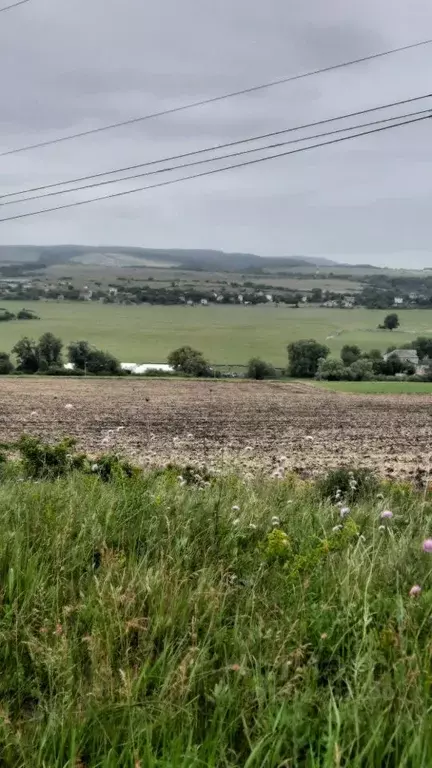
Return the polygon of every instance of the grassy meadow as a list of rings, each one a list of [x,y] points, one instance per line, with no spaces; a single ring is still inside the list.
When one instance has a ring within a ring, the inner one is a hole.
[[[170,351],[184,344],[189,344],[201,350],[214,364],[245,364],[251,356],[260,356],[278,366],[284,367],[287,362],[286,346],[289,342],[303,338],[314,338],[327,344],[336,355],[344,344],[355,343],[364,349],[379,348],[384,351],[390,344],[398,345],[411,340],[418,334],[432,334],[432,310],[403,310],[399,312],[401,327],[393,332],[377,330],[386,313],[382,311],[360,309],[344,310],[307,307],[297,309],[268,307],[214,306],[207,307],[121,306],[79,302],[68,303],[28,302],[26,306],[34,310],[40,317],[39,321],[16,321],[0,324],[0,351],[9,351],[23,334],[34,338],[49,330],[58,335],[67,343],[73,340],[84,339],[115,354],[123,362],[165,362]],[[22,308],[22,303],[4,302],[5,307],[13,312]]]
[[[375,381],[316,381],[312,385],[332,391],[362,394],[382,394],[386,395],[397,394],[432,394],[432,382],[418,382],[396,381],[385,382]]]
[[[432,746],[432,669],[431,665],[432,555],[422,551],[423,540],[432,534],[432,502],[406,485],[381,485],[359,498],[345,517],[317,486],[289,477],[279,481],[261,478],[246,483],[235,477],[181,481],[176,470],[103,482],[99,476],[74,473],[55,479],[27,479],[21,466],[5,466],[0,487],[0,568],[2,577],[0,612],[0,755],[4,768],[198,768],[202,766],[262,768],[301,766],[308,768],[398,766],[418,768],[428,765]],[[423,590],[415,598],[409,595],[414,584]],[[393,512],[392,519],[380,519],[385,508]]]

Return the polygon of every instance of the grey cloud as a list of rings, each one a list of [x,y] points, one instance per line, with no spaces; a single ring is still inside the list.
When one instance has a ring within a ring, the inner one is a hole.
[[[0,122],[0,150],[35,142],[154,111],[419,40],[432,34],[432,9],[428,0],[414,0],[408,5],[400,0],[363,0],[362,4],[315,0],[270,0],[265,4],[256,0],[160,0],[152,4],[136,0],[76,0],[66,3],[53,0],[37,0],[3,16],[0,26],[1,115]],[[299,253],[365,261],[429,264],[431,179],[430,124],[421,124],[256,166],[53,214],[1,224],[3,243],[107,242],[165,247],[209,247],[274,255]],[[191,150],[428,92],[432,50],[430,46],[182,113],[36,151],[1,158],[1,193]],[[9,206],[8,214],[25,210]]]

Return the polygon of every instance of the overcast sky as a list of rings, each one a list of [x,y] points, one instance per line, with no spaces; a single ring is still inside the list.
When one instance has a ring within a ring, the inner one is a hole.
[[[0,151],[126,119],[432,37],[432,6],[429,0],[324,0],[156,0],[36,0],[0,15]],[[321,255],[352,263],[361,261],[398,266],[432,266],[431,210],[432,200],[432,120],[254,166],[78,208],[0,224],[0,244],[63,243],[134,245],[149,247],[208,248],[259,253],[264,256]],[[241,97],[46,148],[0,158],[0,194],[197,149],[431,92],[432,45]],[[0,217],[43,207],[29,203],[0,209]],[[50,204],[91,197],[89,192],[50,199]],[[123,188],[155,182],[159,177],[130,183]],[[97,191],[101,194],[121,188],[117,185]],[[406,111],[432,105],[432,99]]]

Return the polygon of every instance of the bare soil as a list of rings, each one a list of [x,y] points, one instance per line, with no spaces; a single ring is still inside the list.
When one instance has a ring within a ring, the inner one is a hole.
[[[150,380],[4,379],[0,383],[0,441],[9,443],[25,433],[52,440],[67,436],[77,437],[79,447],[94,455],[109,451],[120,452],[141,466],[191,463],[250,472],[262,469],[270,473],[280,466],[307,474],[315,474],[336,466],[353,464],[373,468],[388,476],[411,477],[420,474],[427,475],[432,464],[432,397],[427,395],[389,396],[344,394],[319,390],[308,384]]]

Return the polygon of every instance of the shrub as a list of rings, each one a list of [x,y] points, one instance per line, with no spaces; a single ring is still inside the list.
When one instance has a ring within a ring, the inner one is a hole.
[[[141,472],[137,469],[136,469],[128,462],[119,458],[117,455],[111,454],[105,454],[97,459],[93,465],[91,471],[96,474],[105,482],[107,482],[115,478],[124,477],[131,478]]]
[[[358,381],[371,381],[374,377],[373,366],[373,362],[369,360],[365,359],[359,359],[351,364],[348,369],[349,376],[351,380]]]
[[[341,500],[352,503],[366,496],[372,495],[378,489],[378,480],[374,472],[368,469],[352,468],[339,468],[330,471],[327,475],[318,482],[318,489],[321,495],[325,499],[329,499],[334,502]]]
[[[249,360],[247,370],[247,378],[258,380],[261,380],[276,377],[276,371],[272,365],[264,361],[259,358],[253,358]]]
[[[24,473],[31,478],[55,478],[64,475],[73,470],[81,470],[85,467],[86,459],[85,455],[73,453],[76,442],[73,438],[66,438],[58,443],[53,445],[45,444],[38,438],[25,435],[20,438],[17,444],[23,463]]]
[[[330,358],[326,359],[322,358],[319,362],[316,378],[320,380],[339,381],[349,378],[348,377],[347,369],[341,360],[334,358]]]
[[[9,354],[0,351],[0,375],[6,375],[11,373],[15,369],[10,359]]]
[[[17,319],[20,320],[26,320],[41,319],[31,310],[30,310],[23,308],[17,314]]]

